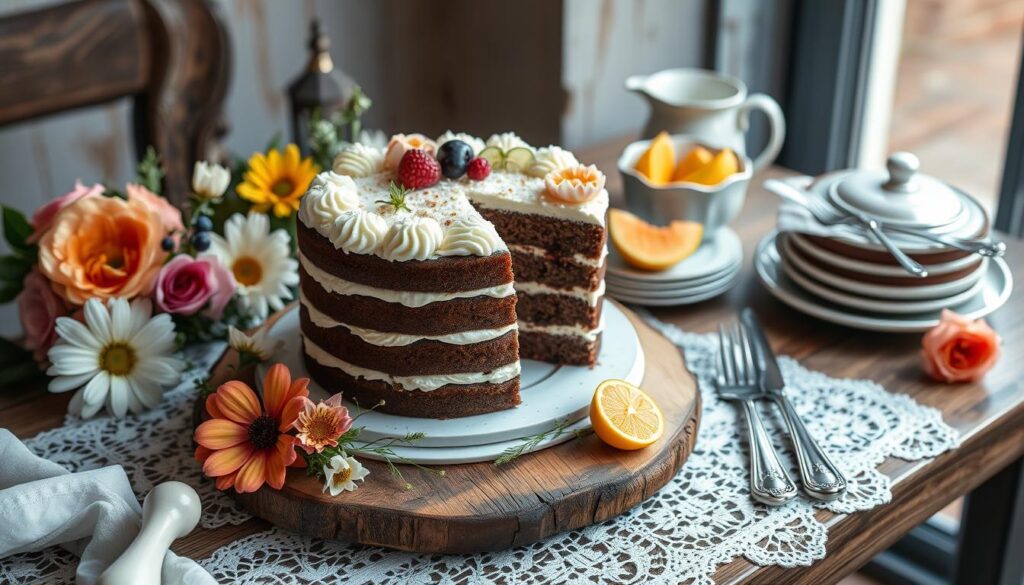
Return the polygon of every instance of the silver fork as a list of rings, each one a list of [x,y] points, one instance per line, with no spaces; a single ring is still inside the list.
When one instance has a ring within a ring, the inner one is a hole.
[[[755,401],[765,396],[759,382],[752,344],[746,332],[737,322],[733,322],[728,332],[723,325],[719,324],[719,338],[720,348],[716,384],[719,395],[728,400],[737,402],[742,405],[747,423],[750,449],[750,488],[753,499],[769,505],[780,505],[796,496],[797,492],[796,486],[782,465],[769,437],[756,407]]]

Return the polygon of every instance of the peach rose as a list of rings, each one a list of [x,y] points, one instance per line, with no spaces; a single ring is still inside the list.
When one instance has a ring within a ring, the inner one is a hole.
[[[39,270],[51,281],[56,292],[73,305],[82,305],[90,298],[108,299],[112,297],[132,298],[149,293],[167,253],[161,249],[160,242],[166,233],[160,214],[139,199],[126,201],[115,197],[93,197],[82,199],[60,211],[39,244]]]
[[[55,294],[49,281],[38,270],[34,269],[24,278],[23,289],[17,298],[19,317],[25,337],[26,348],[33,352],[34,359],[40,363],[45,362],[48,350],[56,340],[55,322],[58,317],[67,315],[68,310],[63,300]]]
[[[104,191],[104,187],[98,183],[86,188],[80,181],[76,181],[74,189],[70,192],[38,208],[32,216],[29,222],[33,229],[33,233],[28,239],[28,243],[36,243],[51,225],[58,212],[65,207],[81,199],[101,195]]]
[[[184,230],[181,212],[166,199],[150,191],[141,185],[126,184],[126,194],[129,201],[138,201],[157,213],[161,219],[164,229],[164,236],[173,233],[180,235]]]
[[[922,341],[922,354],[924,371],[932,378],[950,383],[957,382],[977,381],[987,373],[999,358],[1001,340],[994,330],[983,320],[971,321],[950,310],[943,310],[940,323],[926,333]]]

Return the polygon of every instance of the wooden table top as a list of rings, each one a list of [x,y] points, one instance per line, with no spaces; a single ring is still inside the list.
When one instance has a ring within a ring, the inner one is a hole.
[[[757,242],[775,226],[776,199],[758,186],[766,177],[792,174],[782,169],[771,169],[753,182],[742,215],[732,224],[744,242],[744,268],[738,285],[723,296],[696,305],[652,310],[654,316],[692,331],[707,332],[746,305],[755,308],[776,351],[797,358],[803,365],[835,377],[866,378],[877,382],[891,392],[906,393],[920,403],[941,409],[945,421],[961,433],[962,446],[937,458],[915,462],[889,459],[880,468],[893,479],[891,504],[849,515],[819,511],[817,516],[830,530],[826,558],[806,568],[758,567],[741,558],[721,567],[714,577],[718,583],[753,582],[821,584],[833,582],[854,571],[915,526],[1024,455],[1024,385],[1024,361],[1014,358],[1024,346],[1024,298],[1017,283],[1008,304],[987,319],[1004,340],[1004,357],[981,383],[948,385],[931,382],[920,373],[919,334],[885,334],[860,331],[822,322],[793,310],[775,300],[756,280],[750,261]],[[50,395],[42,386],[0,396],[0,424],[24,439],[61,423],[70,394]],[[211,530],[199,529],[173,546],[177,553],[201,559],[228,542],[268,528],[263,521],[251,520],[243,524]],[[580,159],[606,170],[614,204],[622,186],[614,166],[625,141],[614,141],[580,153]],[[1024,279],[1024,241],[1008,238],[1007,260],[1013,273]]]

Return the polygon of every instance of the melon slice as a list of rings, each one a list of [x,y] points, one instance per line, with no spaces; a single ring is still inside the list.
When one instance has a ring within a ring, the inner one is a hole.
[[[720,151],[706,164],[684,176],[681,180],[685,182],[691,182],[710,186],[719,184],[733,174],[739,171],[739,163],[737,158],[731,149],[725,148]]]
[[[643,270],[654,271],[665,270],[693,254],[699,247],[703,232],[703,225],[697,222],[676,220],[666,227],[657,227],[647,223],[631,213],[617,209],[610,209],[608,225],[613,245],[625,261],[632,266]]]
[[[635,169],[646,177],[651,184],[662,185],[669,183],[672,177],[676,158],[674,146],[667,132],[662,131],[652,140],[648,148],[641,156],[635,165]]]
[[[703,167],[712,161],[714,154],[708,149],[702,146],[696,146],[688,151],[680,160],[675,169],[672,176],[672,182],[676,182],[683,181],[686,176]]]

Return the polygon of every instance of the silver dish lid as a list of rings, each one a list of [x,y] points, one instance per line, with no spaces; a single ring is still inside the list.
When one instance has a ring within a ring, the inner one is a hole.
[[[940,180],[919,172],[919,159],[909,152],[896,152],[889,156],[886,163],[887,171],[853,171],[832,184],[829,195],[834,204],[849,211],[860,211],[882,222],[926,229],[942,227],[963,219],[966,209],[963,195]]]

